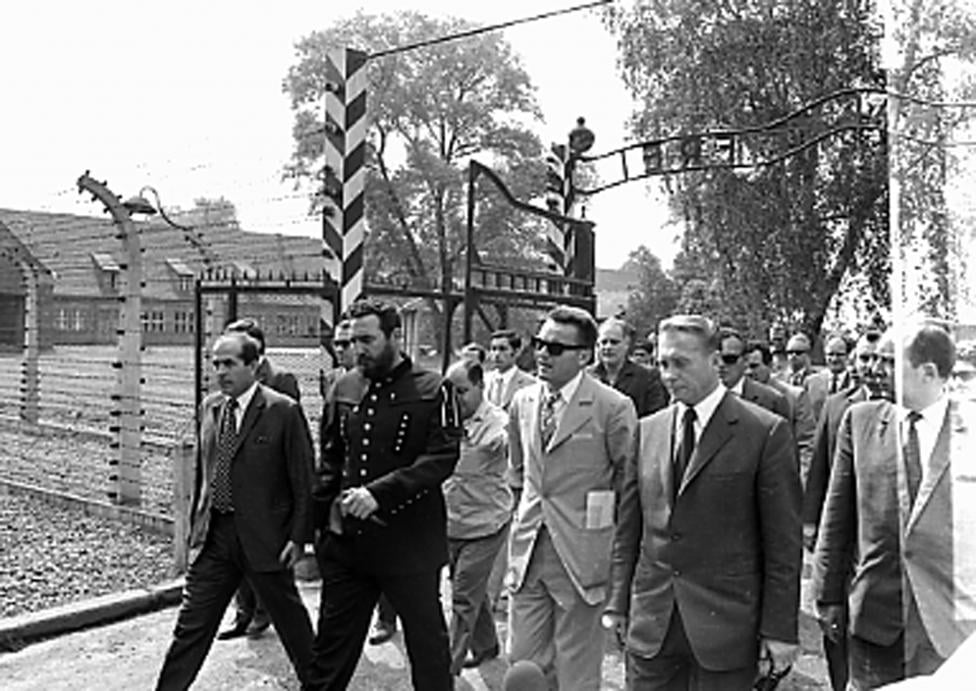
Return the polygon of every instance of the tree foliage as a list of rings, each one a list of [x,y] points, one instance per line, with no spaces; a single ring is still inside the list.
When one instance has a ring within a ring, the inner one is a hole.
[[[544,176],[540,141],[525,125],[540,116],[533,85],[510,46],[496,32],[368,60],[369,151],[366,184],[367,216],[367,275],[445,290],[458,284],[465,251],[467,162],[475,157],[499,172],[517,198],[532,198],[541,193]],[[414,11],[380,16],[361,13],[305,37],[296,44],[297,60],[283,83],[295,110],[295,151],[286,173],[299,180],[313,180],[322,167],[323,140],[321,135],[326,52],[331,49],[352,47],[372,53],[473,28],[469,22],[459,19],[431,19]],[[479,184],[478,224],[475,243],[481,258],[521,265],[538,259],[543,226],[520,217]],[[429,309],[441,316],[442,306],[431,300]]]
[[[674,210],[685,222],[683,250],[674,275],[681,292],[680,307],[710,307],[718,318],[759,334],[772,322],[787,322],[812,334],[818,332],[827,308],[846,275],[863,271],[878,304],[888,304],[887,161],[884,133],[846,132],[774,165],[741,172],[722,170],[688,173],[668,180]],[[791,114],[814,100],[845,88],[883,85],[878,62],[878,29],[866,0],[838,0],[834,2],[763,0],[644,0],[631,9],[613,9],[607,20],[619,38],[620,66],[626,83],[642,104],[631,120],[632,133],[639,138],[762,125]],[[846,100],[809,112],[792,133],[805,141],[826,131],[839,118],[858,118],[857,104]],[[762,156],[783,150],[782,141],[753,139],[747,144]]]
[[[630,253],[621,270],[634,273],[638,276],[637,287],[628,298],[626,313],[627,320],[632,324],[640,335],[644,336],[656,330],[658,324],[661,320],[675,312],[678,302],[678,293],[674,282],[662,266],[660,260],[647,247],[642,245]]]
[[[965,231],[952,221],[946,200],[947,180],[957,167],[957,160],[950,149],[951,143],[973,118],[972,109],[947,107],[943,103],[955,101],[971,101],[976,95],[976,85],[970,79],[948,80],[947,73],[953,62],[972,62],[976,56],[976,15],[970,3],[952,0],[893,0],[891,7],[892,42],[899,52],[891,71],[891,86],[896,95],[893,104],[895,139],[892,176],[899,182],[897,245],[899,291],[903,304],[896,306],[902,311],[915,312],[950,320],[954,318],[964,269],[959,260]]]

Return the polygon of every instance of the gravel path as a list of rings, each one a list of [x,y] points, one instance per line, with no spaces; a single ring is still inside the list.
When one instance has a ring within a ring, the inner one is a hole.
[[[89,516],[79,509],[53,507],[40,499],[21,495],[0,493],[0,618],[132,588],[154,585],[172,576],[172,557],[170,538],[159,536],[112,520]]]

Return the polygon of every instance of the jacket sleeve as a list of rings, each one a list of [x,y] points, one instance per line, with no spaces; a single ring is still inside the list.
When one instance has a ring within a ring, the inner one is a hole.
[[[801,486],[805,486],[809,472],[813,450],[814,437],[817,424],[813,411],[812,403],[807,392],[801,390],[797,396],[794,414],[793,429],[799,456]]]
[[[759,633],[762,637],[795,644],[798,639],[798,614],[800,602],[800,576],[802,559],[801,492],[798,467],[795,462],[795,448],[788,422],[784,419],[777,419],[769,429],[760,460],[757,480],[763,566]]]
[[[856,503],[852,409],[848,409],[842,418],[828,484],[828,488],[820,523],[814,557],[813,584],[816,601],[821,605],[840,604],[844,603],[846,581],[853,553]]]
[[[424,402],[428,415],[426,428],[427,432],[423,451],[409,464],[382,475],[366,485],[383,511],[389,511],[404,505],[420,494],[439,489],[442,482],[452,474],[459,457],[461,431],[460,417],[454,392],[449,382],[444,382],[439,387],[432,403]]]
[[[330,507],[341,491],[342,474],[345,458],[345,447],[341,429],[342,423],[335,394],[337,387],[332,387],[329,397],[326,401],[320,423],[320,462],[312,494],[313,502],[313,523],[316,528],[323,528],[327,525]]]
[[[619,491],[618,511],[611,557],[610,591],[604,611],[625,616],[629,614],[631,586],[642,540],[643,522],[643,513],[641,505],[638,470],[639,460],[639,441],[640,429],[635,431],[635,450],[625,459],[623,467],[623,476]]]
[[[803,521],[805,525],[818,526],[827,490],[827,485],[829,478],[829,423],[828,406],[824,405],[821,411],[813,441],[811,458],[804,489],[803,512]]]
[[[309,435],[307,422],[300,406],[296,403],[292,403],[284,409],[287,452],[287,465],[292,494],[294,511],[291,535],[291,540],[300,545],[310,541],[313,533],[313,516],[311,492],[314,458],[314,453]]]

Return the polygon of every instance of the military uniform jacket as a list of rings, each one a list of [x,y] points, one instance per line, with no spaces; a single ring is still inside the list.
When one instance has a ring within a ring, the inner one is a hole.
[[[351,552],[363,568],[378,568],[387,573],[407,573],[441,567],[447,560],[446,513],[441,484],[453,471],[459,457],[460,419],[452,390],[437,374],[414,367],[407,357],[385,377],[370,381],[356,368],[338,379],[329,405],[334,410],[321,434],[322,462],[314,495],[316,526],[352,546]],[[339,516],[338,503],[342,490],[365,485],[380,506],[368,521]]]

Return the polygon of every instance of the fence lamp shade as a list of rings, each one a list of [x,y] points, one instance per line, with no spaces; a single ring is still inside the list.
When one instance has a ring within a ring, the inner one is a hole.
[[[136,214],[153,215],[157,213],[155,208],[144,196],[137,195],[130,198],[121,205],[128,211],[130,215]]]

